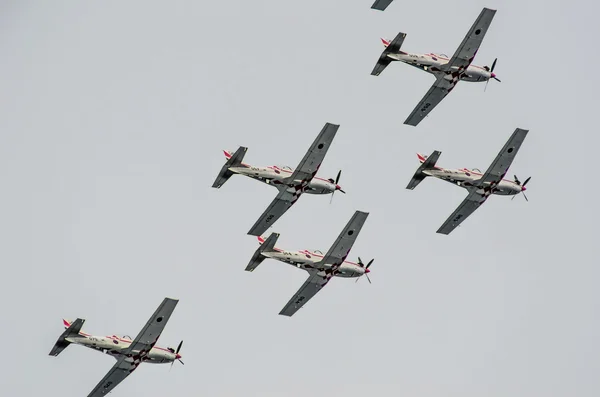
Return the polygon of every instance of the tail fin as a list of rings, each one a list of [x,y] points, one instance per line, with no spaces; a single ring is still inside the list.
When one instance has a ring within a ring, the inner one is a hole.
[[[225,156],[227,160],[226,164],[222,168],[220,172],[212,186],[212,187],[216,188],[220,188],[233,174],[230,168],[242,165],[243,158],[247,150],[247,147],[239,147],[237,151],[232,154],[228,151],[224,151]]]
[[[275,245],[279,235],[278,233],[272,233],[266,240],[259,236],[258,240],[261,245],[255,252],[245,270],[251,272],[257,268],[262,262],[266,257],[263,253],[266,252],[271,252],[275,250]]]
[[[423,172],[424,170],[434,168],[437,161],[442,152],[438,151],[434,151],[430,156],[426,156],[419,153],[417,155],[421,164],[406,188],[412,190],[423,180],[428,176]]]
[[[384,50],[381,54],[379,59],[376,64],[371,74],[375,76],[379,76],[382,71],[392,62],[392,59],[388,57],[388,54],[393,53],[401,53],[400,49],[407,34],[401,32],[390,42],[387,40],[382,39],[383,44],[386,48]]]
[[[49,355],[54,356],[58,356],[71,342],[66,339],[74,336],[79,336],[80,331],[85,321],[84,319],[77,318],[73,323],[69,323],[69,322],[63,319],[63,323],[66,329],[60,336],[49,354]]]

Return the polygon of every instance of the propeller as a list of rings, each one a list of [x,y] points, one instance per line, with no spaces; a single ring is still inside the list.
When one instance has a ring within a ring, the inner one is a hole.
[[[367,278],[367,279],[371,285],[371,281],[368,275],[368,274],[370,271],[368,270],[369,268],[372,264],[374,260],[374,258],[370,260],[366,266],[364,264],[361,258],[359,256],[358,261],[358,265],[363,268],[365,269],[365,271],[362,275],[357,278],[356,283],[364,274]]]
[[[527,202],[528,200],[528,199],[524,192],[526,189],[526,187],[525,187],[530,180],[531,180],[531,176],[529,177],[522,183],[521,182],[515,174],[514,176],[514,180],[517,185],[521,186],[521,191]],[[514,200],[514,197],[513,198]]]
[[[332,203],[333,195],[335,192],[335,191],[339,190],[340,192],[345,194],[346,192],[340,188],[338,184],[341,176],[341,170],[340,170],[337,175],[336,179],[334,180],[333,178],[329,178],[329,182],[333,184],[335,184],[335,189],[332,193],[331,199],[330,200],[330,204]]]
[[[184,364],[184,363],[181,359],[179,353],[183,344],[183,339],[179,344],[176,350],[174,352],[172,348],[169,348],[170,351],[176,355],[176,360],[180,362],[183,366]],[[174,359],[171,364],[171,369],[175,361]]]
[[[487,66],[484,67],[485,70],[491,73],[491,78],[492,78],[499,82],[501,82],[501,80],[497,78],[495,74],[493,72],[494,70],[498,59],[496,58],[493,62],[491,68]],[[488,79],[485,86],[484,91],[484,93],[487,88],[487,86],[489,82],[489,79]]]

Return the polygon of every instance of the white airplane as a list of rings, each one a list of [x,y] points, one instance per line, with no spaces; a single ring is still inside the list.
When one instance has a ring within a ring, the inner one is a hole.
[[[315,176],[337,132],[339,125],[326,123],[321,131],[296,169],[275,166],[265,167],[256,167],[242,163],[247,147],[240,147],[234,154],[225,151],[226,161],[212,187],[219,188],[234,174],[240,174],[273,186],[279,190],[278,195],[247,233],[251,235],[260,236],[282,216],[298,199],[303,193],[316,194],[332,194],[338,191],[345,193],[338,184],[342,171],[338,172],[336,179],[322,179]]]
[[[528,200],[524,193],[531,177],[527,178],[522,184],[515,174],[514,181],[503,179],[527,134],[529,131],[517,128],[502,149],[485,173],[481,173],[478,169],[446,169],[435,166],[441,152],[436,150],[429,156],[418,155],[421,165],[409,183],[407,189],[413,190],[422,180],[429,176],[441,179],[466,189],[469,193],[467,197],[436,232],[443,234],[449,234],[486,201],[491,194],[502,195],[510,195],[514,196],[520,193]]]
[[[418,54],[399,51],[407,33],[399,33],[392,42],[382,39],[385,48],[371,74],[377,76],[393,61],[400,61],[432,74],[436,77],[436,81],[405,121],[404,124],[416,126],[438,105],[455,86],[459,80],[474,82],[487,82],[491,79],[499,80],[494,72],[497,59],[492,64],[491,68],[487,66],[482,67],[471,64],[497,10],[484,8],[455,53],[449,60],[445,54]]]
[[[275,259],[307,271],[310,276],[297,292],[284,307],[279,314],[286,316],[291,316],[305,304],[328,283],[333,276],[349,278],[359,278],[365,274],[368,279],[369,268],[373,262],[373,258],[366,266],[359,257],[357,263],[345,261],[369,213],[358,211],[357,210],[328,252],[324,255],[319,251],[302,250],[294,252],[282,250],[274,246],[280,234],[272,233],[265,241],[262,237],[258,237],[261,246],[255,252],[245,270],[252,272],[267,258]]]
[[[371,8],[383,11],[390,5],[393,0],[376,0],[373,4]]]
[[[49,355],[58,356],[66,347],[72,343],[96,350],[114,357],[118,361],[87,397],[97,397],[106,395],[110,392],[142,363],[169,363],[173,364],[176,359],[182,363],[180,352],[183,341],[179,343],[177,349],[169,348],[163,348],[155,346],[158,339],[178,302],[176,299],[165,298],[134,340],[126,336],[120,337],[115,335],[102,337],[90,335],[80,331],[85,320],[79,318],[71,323],[65,320],[63,322],[66,329],[57,341]]]

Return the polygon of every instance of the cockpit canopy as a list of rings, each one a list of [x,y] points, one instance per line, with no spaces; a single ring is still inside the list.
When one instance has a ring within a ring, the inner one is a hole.
[[[132,341],[132,338],[130,336],[126,335],[124,335],[120,337],[117,335],[112,335],[113,338],[118,339],[127,340]]]

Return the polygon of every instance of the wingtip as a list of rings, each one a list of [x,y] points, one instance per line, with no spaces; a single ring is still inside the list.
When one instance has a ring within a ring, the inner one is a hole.
[[[391,42],[390,41],[383,38],[380,38],[380,39],[385,47],[389,46]]]

